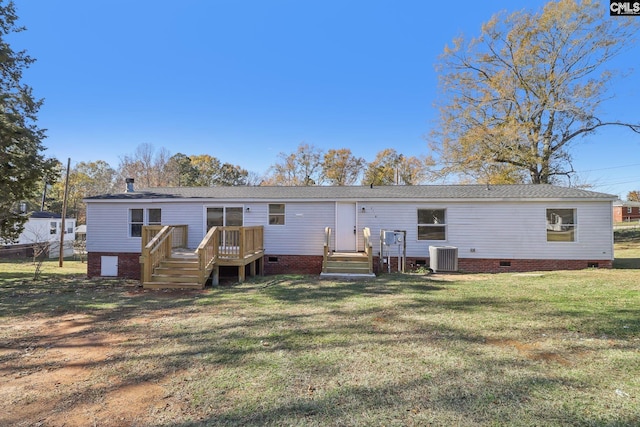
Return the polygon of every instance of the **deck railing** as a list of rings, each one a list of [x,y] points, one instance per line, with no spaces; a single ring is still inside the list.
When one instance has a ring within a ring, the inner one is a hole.
[[[195,252],[198,258],[199,266],[200,283],[204,284],[213,270],[218,254],[220,232],[219,227],[212,227],[205,236],[199,245]]]
[[[373,252],[371,238],[371,233],[369,227],[363,228],[364,244],[364,251],[368,258],[369,273],[373,273]]]
[[[239,227],[212,227],[207,233],[195,251],[199,265],[199,279],[201,284],[205,283],[218,262],[222,259],[226,263],[245,260],[258,255],[264,250],[264,243],[263,226]],[[171,257],[173,248],[187,248],[187,225],[175,225],[173,226],[144,226],[142,230],[142,253],[140,259],[142,265],[141,280],[143,284],[151,280],[155,269],[166,259]]]
[[[327,266],[327,262],[331,251],[330,247],[331,243],[331,235],[332,231],[330,227],[325,227],[325,236],[324,243],[323,256],[323,260],[322,271],[325,271]]]
[[[220,236],[219,239],[219,257],[223,258],[242,259],[248,256],[258,253],[264,249],[263,232],[263,226],[239,227],[241,226],[232,227],[218,227]]]
[[[186,247],[187,241],[187,225],[175,225],[173,226],[145,226],[142,230],[142,251],[140,261],[142,265],[141,276],[142,283],[150,281],[154,270],[165,259],[171,257],[173,248],[182,247]]]
[[[188,225],[171,225],[174,229],[172,237],[172,248],[186,248],[188,243]],[[142,249],[166,226],[158,225],[149,225],[142,227]]]

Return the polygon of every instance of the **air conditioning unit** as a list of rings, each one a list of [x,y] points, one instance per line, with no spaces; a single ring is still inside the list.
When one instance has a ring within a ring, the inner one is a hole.
[[[449,246],[429,246],[430,268],[434,272],[454,272],[458,270],[458,248]]]

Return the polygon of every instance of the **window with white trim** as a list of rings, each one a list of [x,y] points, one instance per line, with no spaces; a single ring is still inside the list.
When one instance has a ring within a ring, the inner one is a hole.
[[[418,209],[417,214],[417,222],[418,240],[446,240],[446,209]]]
[[[269,225],[285,225],[285,204],[269,204]]]
[[[577,220],[576,209],[559,209],[555,208],[546,210],[546,219],[547,241],[550,242],[572,242],[576,241]]]
[[[129,233],[130,237],[142,237],[142,227],[145,225],[161,225],[162,222],[161,217],[161,209],[157,208],[144,209],[140,208],[133,209],[129,209]]]

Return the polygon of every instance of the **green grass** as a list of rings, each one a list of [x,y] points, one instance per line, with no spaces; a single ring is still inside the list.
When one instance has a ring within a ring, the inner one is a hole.
[[[92,317],[92,332],[109,332],[123,338],[112,346],[110,357],[93,365],[92,381],[84,381],[84,397],[99,403],[106,378],[113,388],[147,381],[165,387],[162,412],[142,408],[146,418],[136,425],[196,426],[203,425],[492,425],[623,426],[640,424],[640,269],[628,267],[623,260],[640,258],[638,242],[631,239],[615,251],[626,268],[547,272],[534,274],[420,275],[384,275],[368,282],[326,281],[304,276],[272,276],[200,292],[161,291],[143,292],[123,281],[84,281],[72,270],[67,277],[47,268],[42,284],[8,278],[20,274],[18,267],[6,276],[6,264],[0,264],[0,323],[15,326],[25,319],[81,314]],[[13,348],[30,339],[31,330],[0,328],[1,347]]]

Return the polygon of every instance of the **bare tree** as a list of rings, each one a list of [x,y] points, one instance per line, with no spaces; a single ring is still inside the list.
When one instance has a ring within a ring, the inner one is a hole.
[[[375,159],[369,163],[363,177],[362,183],[366,185],[416,185],[425,182],[428,176],[429,168],[435,162],[429,157],[418,158],[414,156],[406,156],[397,153],[394,149],[389,148],[378,152]]]
[[[465,175],[480,181],[550,183],[573,173],[570,147],[577,140],[605,126],[623,126],[640,133],[640,125],[601,119],[598,115],[599,106],[607,97],[607,85],[616,74],[604,68],[608,62],[633,43],[640,24],[636,18],[606,16],[606,9],[600,2],[567,0],[551,1],[539,13],[517,12],[507,16],[499,14],[483,25],[480,36],[467,41],[462,37],[455,39],[452,46],[446,47],[439,66],[442,97],[439,103],[441,124],[432,134],[431,147],[438,155],[443,167],[442,172]]]
[[[156,151],[152,145],[144,143],[138,146],[133,154],[122,156],[118,170],[118,184],[123,186],[125,178],[134,178],[137,184],[142,187],[152,187],[165,186],[169,185],[171,176],[165,173],[170,157],[170,153],[164,147]]]

